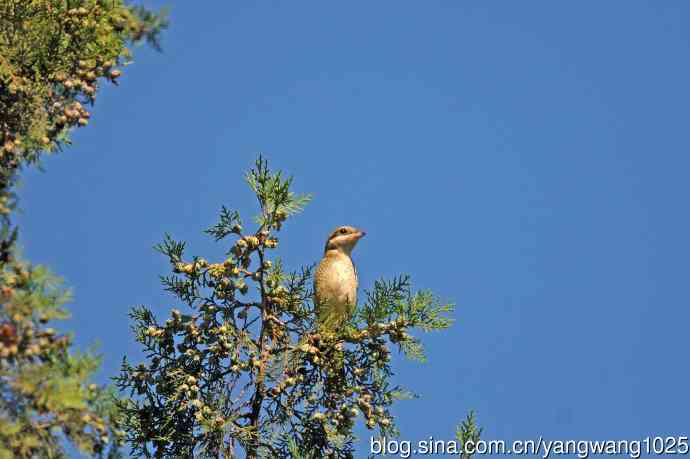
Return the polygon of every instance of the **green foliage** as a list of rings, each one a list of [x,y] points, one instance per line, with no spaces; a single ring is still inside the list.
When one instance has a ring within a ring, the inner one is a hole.
[[[116,82],[122,73],[121,67],[129,61],[131,56],[126,44],[144,39],[158,47],[160,31],[168,25],[164,15],[156,15],[140,7],[129,7],[120,0],[70,0],[66,1],[44,0],[0,0],[0,214],[8,214],[12,209],[14,196],[9,192],[17,170],[23,165],[37,162],[42,152],[56,151],[69,142],[69,133],[73,128],[87,125],[90,113],[87,107],[93,104],[102,81]]]
[[[260,205],[261,213],[256,219],[258,224],[264,227],[274,226],[276,230],[280,230],[282,223],[286,218],[302,211],[305,205],[311,200],[311,196],[295,194],[289,190],[293,179],[292,177],[283,180],[280,170],[274,175],[269,171],[267,161],[260,156],[256,162],[255,168],[251,169],[246,175],[246,180],[252,190],[256,195]]]
[[[216,241],[220,241],[230,234],[235,233],[239,234],[242,228],[240,216],[237,211],[230,211],[224,205],[221,210],[219,222],[215,225],[205,231],[208,234],[212,235]],[[161,246],[157,246],[164,254],[168,252],[169,249],[165,249]],[[171,241],[169,237],[166,237],[166,241]],[[183,244],[180,249],[184,249]]]
[[[459,443],[462,447],[462,451],[465,451],[465,447],[468,441],[472,443],[474,449],[481,438],[482,429],[477,426],[475,417],[475,413],[472,410],[456,429],[456,437]],[[461,459],[471,459],[474,455],[464,452],[461,455]]]
[[[107,453],[116,454],[116,449],[107,450],[109,443],[113,443],[113,433],[111,429],[112,397],[106,390],[87,382],[100,365],[100,359],[91,353],[81,354],[68,352],[72,342],[70,336],[60,334],[47,324],[69,317],[62,304],[69,299],[69,293],[60,287],[60,282],[43,267],[33,267],[11,257],[0,265],[0,298],[2,306],[0,310],[0,458],[65,457],[61,438],[66,437],[85,454],[103,456]]]
[[[413,396],[392,383],[391,346],[396,346],[410,358],[423,359],[421,343],[407,332],[416,328],[425,331],[447,328],[452,322],[447,316],[453,307],[439,303],[430,292],[413,292],[408,277],[376,282],[352,320],[338,332],[319,332],[312,300],[312,267],[286,272],[279,258],[271,255],[279,242],[277,236],[287,218],[299,212],[310,198],[290,191],[292,180],[272,171],[261,157],[246,177],[259,202],[258,228],[249,232],[244,230],[238,213],[222,208],[219,222],[205,231],[226,247],[225,256],[213,262],[200,257],[185,258],[185,244],[168,236],[155,248],[168,257],[173,273],[161,278],[163,286],[182,304],[161,323],[146,306],[132,309],[133,333],[147,355],[144,362],[134,365],[124,358],[117,384],[124,396],[119,402],[123,427],[135,455],[149,457],[230,457],[243,450],[249,458],[264,457],[353,457],[353,426],[361,418],[367,427],[389,437],[397,432],[390,409],[395,401]]]
[[[376,332],[386,334],[391,342],[397,344],[399,348],[408,358],[422,362],[426,360],[420,340],[409,335],[405,330],[409,328],[418,328],[424,331],[430,331],[448,328],[453,321],[446,315],[453,311],[453,305],[440,303],[430,291],[412,293],[409,276],[401,276],[390,281],[382,280],[376,281],[372,292],[366,292],[367,300],[363,307],[357,311],[352,324],[356,327],[365,327]]]
[[[160,31],[166,26],[165,16],[151,13],[140,7],[127,6],[120,0],[0,0],[0,420],[0,458],[48,458],[65,457],[64,440],[70,440],[84,455],[118,457],[119,434],[113,414],[113,390],[87,383],[101,362],[92,352],[82,354],[70,352],[71,336],[59,334],[49,323],[67,318],[67,312],[62,305],[70,296],[46,269],[16,260],[15,253],[17,230],[11,226],[10,215],[16,204],[13,189],[22,166],[38,164],[42,153],[58,151],[68,144],[71,129],[88,124],[90,113],[87,107],[93,104],[103,81],[116,83],[131,56],[126,44],[144,40],[158,48]]]

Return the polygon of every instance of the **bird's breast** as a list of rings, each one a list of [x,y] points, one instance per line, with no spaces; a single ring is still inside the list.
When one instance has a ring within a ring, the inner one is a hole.
[[[356,272],[352,260],[343,254],[342,256],[327,256],[322,259],[315,274],[315,292],[317,304],[331,304],[339,309],[344,306],[356,304],[357,278]]]

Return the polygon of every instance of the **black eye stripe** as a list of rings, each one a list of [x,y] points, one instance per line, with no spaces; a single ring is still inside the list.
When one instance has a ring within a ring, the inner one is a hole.
[[[338,237],[345,235],[351,234],[351,230],[348,228],[339,228],[335,230],[331,234],[328,239],[329,241]]]

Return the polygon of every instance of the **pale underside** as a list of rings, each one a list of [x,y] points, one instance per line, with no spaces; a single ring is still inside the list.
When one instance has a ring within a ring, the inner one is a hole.
[[[317,311],[319,323],[331,329],[338,328],[349,319],[355,308],[358,282],[355,268],[350,257],[340,251],[334,251],[326,254],[316,269],[314,286]]]

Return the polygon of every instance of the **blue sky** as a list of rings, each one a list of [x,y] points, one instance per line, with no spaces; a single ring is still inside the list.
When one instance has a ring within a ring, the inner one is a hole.
[[[687,435],[690,424],[688,271],[690,222],[686,200],[690,192],[687,123],[690,100],[690,5],[681,1],[539,2],[384,1],[368,2],[146,2],[146,6],[171,6],[172,28],[164,35],[164,54],[139,47],[118,88],[107,88],[99,97],[90,126],[75,134],[75,147],[45,162],[46,173],[28,172],[20,189],[22,244],[29,260],[48,265],[74,288],[73,319],[68,323],[81,347],[98,340],[105,358],[99,381],[116,374],[123,353],[137,360],[126,313],[131,306],[145,304],[162,316],[177,304],[158,287],[157,276],[167,272],[167,263],[151,249],[166,231],[189,242],[190,252],[212,258],[225,251],[201,233],[214,222],[221,204],[241,210],[247,220],[256,207],[242,176],[262,151],[274,166],[295,175],[295,190],[314,193],[314,202],[285,228],[280,255],[293,268],[319,260],[327,232],[339,224],[359,225],[369,232],[354,253],[363,288],[379,277],[410,273],[416,286],[457,304],[456,324],[450,331],[426,336],[428,364],[398,363],[397,380],[422,396],[396,408],[403,439],[452,438],[456,423],[475,408],[487,439],[636,439],[649,435]],[[368,432],[362,429],[361,456],[368,450]]]

